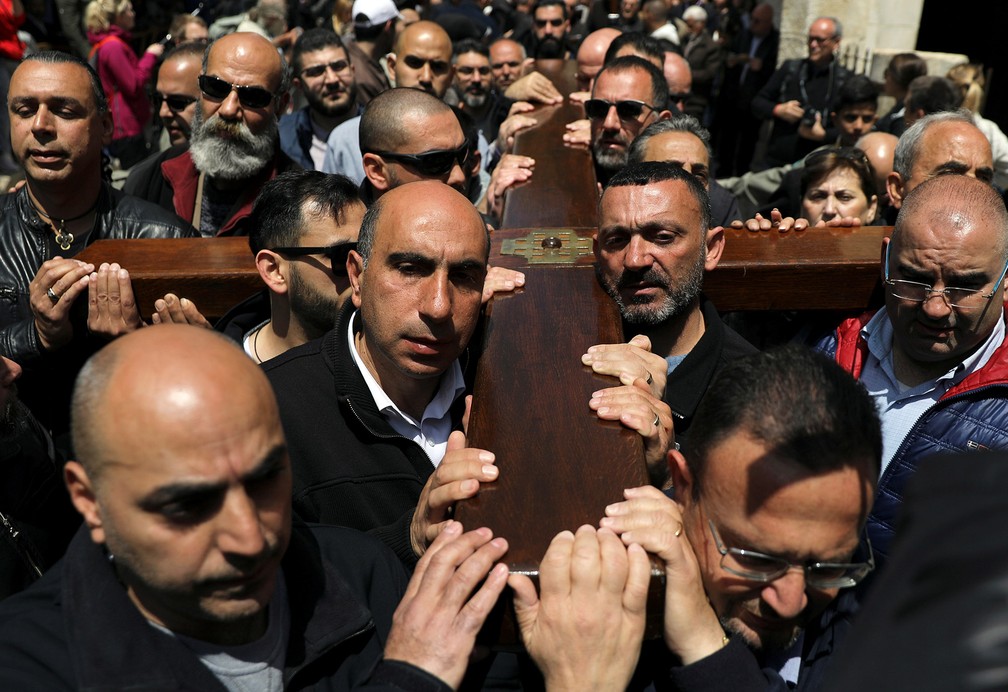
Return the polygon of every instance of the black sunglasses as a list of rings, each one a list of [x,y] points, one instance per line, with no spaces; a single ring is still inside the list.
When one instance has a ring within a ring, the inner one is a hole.
[[[655,111],[656,107],[638,100],[623,100],[613,103],[605,99],[588,99],[584,104],[585,112],[589,119],[596,120],[605,120],[611,108],[615,106],[618,117],[622,120],[633,120],[640,117],[645,108]]]
[[[194,97],[174,94],[164,95],[159,92],[154,92],[153,99],[155,109],[159,110],[162,104],[165,103],[171,111],[177,113],[183,110],[198,100]]]
[[[541,28],[545,28],[548,24],[554,27],[560,27],[567,20],[558,18],[557,18],[547,20],[545,19],[535,19],[534,21],[537,27]]]
[[[291,257],[297,257],[315,254],[323,255],[329,259],[332,273],[337,276],[347,276],[346,264],[349,251],[357,249],[357,243],[353,241],[346,241],[329,246],[301,247],[284,247],[272,248],[272,252]]]
[[[411,69],[418,70],[429,64],[432,72],[435,74],[444,74],[448,72],[450,68],[450,64],[446,61],[425,59],[415,55],[410,54],[405,56],[403,59],[404,64]]]
[[[338,74],[344,72],[350,67],[350,63],[346,60],[339,60],[331,62],[311,66],[303,69],[301,73],[302,77],[315,78],[320,77],[325,73],[327,69],[331,69]]]
[[[213,76],[203,74],[198,77],[199,87],[205,96],[216,101],[222,101],[227,98],[232,91],[237,93],[239,101],[244,108],[263,108],[269,105],[275,95],[263,87],[247,85],[235,85]]]
[[[371,152],[385,159],[401,163],[412,168],[422,175],[427,176],[442,176],[450,172],[456,161],[464,168],[470,152],[470,146],[467,140],[458,149],[437,150],[429,151],[418,154],[402,154],[394,152],[382,151]]]

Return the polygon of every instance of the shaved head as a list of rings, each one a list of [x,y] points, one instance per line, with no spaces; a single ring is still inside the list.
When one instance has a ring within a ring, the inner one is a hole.
[[[221,416],[224,411],[235,415],[224,418],[257,415],[265,416],[268,423],[279,426],[279,417],[271,386],[260,369],[231,341],[212,330],[180,325],[158,325],[115,340],[92,357],[78,375],[72,402],[72,436],[77,459],[95,482],[111,464],[141,461],[121,458],[119,450],[121,443],[146,439],[148,444],[157,444],[159,421],[202,420]]]
[[[362,153],[382,151],[398,151],[414,138],[412,128],[406,126],[406,120],[428,119],[443,113],[454,115],[449,107],[442,101],[427,92],[411,88],[398,87],[381,93],[369,103],[361,119],[359,136]]]

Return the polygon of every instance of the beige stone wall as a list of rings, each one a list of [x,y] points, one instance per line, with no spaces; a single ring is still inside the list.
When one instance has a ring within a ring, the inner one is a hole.
[[[781,34],[780,61],[807,55],[805,39],[809,25],[817,16],[835,16],[842,22],[844,30],[843,46],[856,49],[860,55],[880,49],[912,50],[916,44],[918,27],[924,0],[779,0],[774,2]]]

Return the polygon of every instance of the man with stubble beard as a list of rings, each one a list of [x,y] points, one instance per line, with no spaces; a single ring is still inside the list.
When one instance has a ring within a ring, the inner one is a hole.
[[[355,69],[339,36],[329,29],[315,28],[307,30],[295,43],[291,56],[294,87],[301,90],[307,102],[305,107],[282,117],[279,122],[281,149],[303,168],[321,171],[329,135],[336,126],[359,114],[362,109],[358,102],[356,92]]]
[[[285,62],[268,40],[252,33],[234,33],[218,39],[207,48],[199,81],[201,92],[192,126],[192,134],[188,150],[174,147],[130,174],[124,189],[132,194],[156,203],[189,221],[203,236],[248,234],[248,219],[253,202],[264,184],[281,172],[298,166],[280,150],[277,120],[287,105],[290,76]]]
[[[644,162],[629,165],[611,179],[599,202],[599,229],[594,240],[597,276],[602,286],[618,305],[624,324],[624,333],[633,337],[628,344],[592,346],[582,359],[598,373],[618,376],[625,385],[639,379],[647,382],[654,396],[661,397],[671,407],[676,441],[685,448],[689,427],[714,375],[731,361],[756,350],[743,338],[723,324],[714,306],[702,295],[703,273],[716,268],[725,244],[723,228],[711,228],[710,198],[701,183],[677,164],[668,162]]]

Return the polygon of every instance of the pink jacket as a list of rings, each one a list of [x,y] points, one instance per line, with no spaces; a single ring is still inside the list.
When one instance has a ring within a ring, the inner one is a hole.
[[[114,124],[113,141],[140,134],[151,115],[151,106],[144,86],[150,80],[158,56],[146,52],[139,60],[128,43],[129,33],[117,26],[111,26],[106,32],[88,32],[88,40],[97,51],[97,71],[109,102]]]

